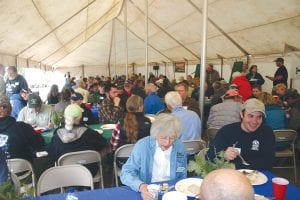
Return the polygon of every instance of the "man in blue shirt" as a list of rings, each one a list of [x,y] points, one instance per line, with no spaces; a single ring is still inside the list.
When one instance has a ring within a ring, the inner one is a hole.
[[[181,123],[181,133],[179,137],[179,139],[184,140],[197,140],[201,139],[201,122],[199,116],[193,111],[185,109],[182,105],[182,99],[178,92],[172,91],[166,94],[165,98],[165,102],[168,108],[171,112],[171,114],[179,118]]]

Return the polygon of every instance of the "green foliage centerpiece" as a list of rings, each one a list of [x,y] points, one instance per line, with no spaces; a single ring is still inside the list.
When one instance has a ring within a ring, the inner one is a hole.
[[[223,151],[219,151],[221,152],[216,153],[216,157],[211,161],[212,160],[207,160],[203,157],[205,156],[195,155],[195,160],[191,160],[188,165],[188,171],[190,172],[194,172],[199,176],[204,177],[209,173],[217,169],[226,168],[235,168],[233,164],[226,160],[224,156],[225,154],[225,152]]]
[[[60,126],[63,120],[63,111],[55,111],[52,116],[52,119],[51,120],[54,125],[55,128]]]

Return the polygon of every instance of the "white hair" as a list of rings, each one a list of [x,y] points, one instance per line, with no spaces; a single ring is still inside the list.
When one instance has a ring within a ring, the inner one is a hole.
[[[174,91],[172,91],[168,92],[165,96],[165,102],[167,105],[168,106],[172,108],[172,109],[178,106],[182,106],[182,99],[178,92]]]
[[[242,75],[241,72],[237,71],[232,74],[232,79],[236,78],[237,77]]]
[[[174,135],[175,132],[176,137],[179,137],[180,133],[181,126],[180,121],[178,118],[170,114],[164,113],[157,115],[156,119],[152,124],[150,132],[151,136],[156,137],[158,133],[163,135],[168,136]]]

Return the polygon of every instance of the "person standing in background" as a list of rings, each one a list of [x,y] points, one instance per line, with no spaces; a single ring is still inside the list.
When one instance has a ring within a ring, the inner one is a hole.
[[[265,81],[263,77],[262,77],[260,73],[257,72],[257,65],[252,65],[250,68],[249,72],[246,76],[246,77],[249,81],[251,85],[263,85]]]
[[[278,68],[275,73],[274,76],[275,77],[266,76],[267,79],[268,77],[268,79],[273,81],[273,86],[277,85],[278,83],[282,83],[286,85],[287,86],[288,86],[287,82],[288,78],[288,73],[286,67],[284,65],[284,59],[280,57],[273,61],[276,62],[276,65]]]
[[[5,70],[5,66],[1,64],[0,65],[0,94],[4,94],[5,96],[5,89],[6,91],[5,87],[6,89],[4,78]]]
[[[220,79],[220,77],[219,72],[213,69],[213,64],[207,64],[206,69],[206,82],[208,85],[208,87],[205,93],[205,96],[210,97],[212,94],[213,96],[213,89],[212,85],[215,81],[219,81]]]
[[[23,76],[18,74],[17,72],[17,68],[14,66],[9,66],[7,70],[8,79],[6,81],[6,96],[10,97],[11,95],[15,94],[19,94],[22,89],[28,90],[28,86],[27,82]]]

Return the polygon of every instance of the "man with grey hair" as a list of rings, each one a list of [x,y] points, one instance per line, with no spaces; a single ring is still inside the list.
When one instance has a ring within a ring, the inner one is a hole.
[[[193,111],[184,109],[182,105],[182,99],[178,92],[172,91],[166,94],[165,98],[165,102],[168,108],[171,112],[171,114],[179,118],[182,124],[179,139],[184,140],[194,140],[201,139],[201,122],[199,116]]]
[[[205,177],[201,185],[200,190],[200,199],[203,200],[254,200],[254,192],[252,187],[248,179],[241,172],[231,169],[220,169],[211,172]]]
[[[6,88],[4,78],[5,70],[5,66],[1,64],[0,65],[0,94],[4,94],[5,96],[5,89],[6,91],[5,86]]]

